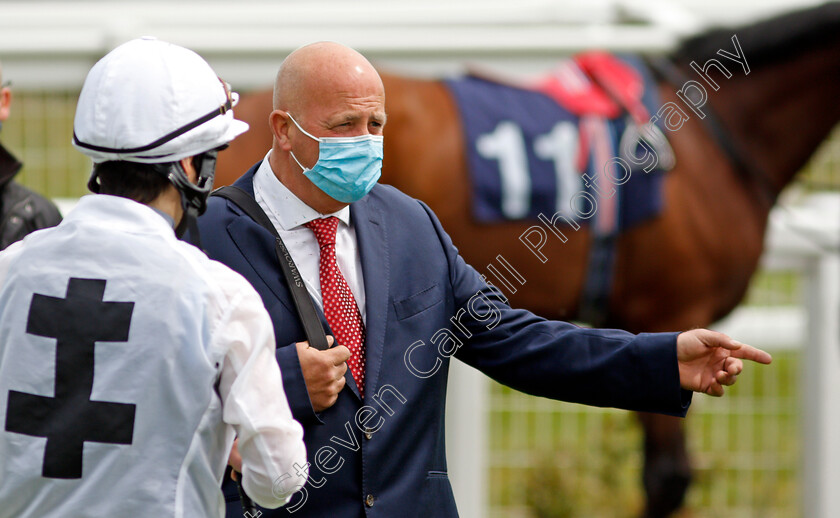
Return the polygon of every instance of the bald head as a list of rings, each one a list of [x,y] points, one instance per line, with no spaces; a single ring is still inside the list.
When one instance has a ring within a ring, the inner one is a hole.
[[[381,80],[376,70],[366,58],[358,52],[346,46],[333,42],[318,42],[298,48],[286,58],[278,71],[274,87],[273,108],[296,112],[305,111],[310,103],[319,101],[324,94],[339,94],[353,90],[360,84],[375,84],[382,88]]]
[[[368,60],[355,50],[333,42],[319,42],[302,47],[289,55],[282,64],[276,78],[272,112],[269,116],[269,123],[274,137],[269,162],[276,177],[292,192],[308,205],[324,215],[332,213],[349,204],[333,198],[313,183],[302,171],[313,167],[320,159],[320,139],[330,137],[361,137],[367,135],[381,136],[386,121],[384,85],[377,72]]]

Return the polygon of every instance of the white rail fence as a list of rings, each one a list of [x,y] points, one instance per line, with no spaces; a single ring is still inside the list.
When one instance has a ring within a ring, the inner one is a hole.
[[[718,24],[741,24],[787,10],[821,3],[821,0],[764,0],[760,2],[731,0],[523,0],[402,0],[363,0],[352,2],[337,0],[240,0],[235,7],[219,0],[155,0],[110,2],[101,0],[0,0],[0,58],[19,87],[33,89],[78,89],[91,65],[115,46],[134,37],[151,35],[189,47],[208,59],[218,73],[239,89],[262,87],[270,82],[282,57],[302,44],[320,40],[338,41],[356,48],[377,63],[395,71],[439,76],[458,72],[464,61],[510,70],[540,72],[553,66],[559,55],[590,48],[606,48],[618,51],[661,51],[671,48],[679,38]]]

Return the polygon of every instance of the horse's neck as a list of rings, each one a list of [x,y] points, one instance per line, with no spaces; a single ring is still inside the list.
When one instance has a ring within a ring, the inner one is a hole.
[[[724,80],[719,91],[711,95],[711,101],[733,137],[743,150],[746,159],[754,162],[769,178],[777,194],[789,183],[840,119],[840,37],[837,45],[823,46],[797,56],[792,56],[773,64],[767,60],[750,66],[750,73],[746,75],[739,69],[730,80]],[[748,61],[750,54],[744,49]]]

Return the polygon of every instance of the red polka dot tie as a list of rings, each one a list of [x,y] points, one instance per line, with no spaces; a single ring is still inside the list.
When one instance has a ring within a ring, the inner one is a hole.
[[[362,398],[364,398],[364,386],[365,358],[364,349],[365,331],[360,312],[350,289],[336,262],[336,233],[339,220],[335,216],[311,221],[306,224],[314,233],[320,247],[320,263],[319,272],[324,314],[338,344],[346,346],[350,350],[351,354],[348,364]]]

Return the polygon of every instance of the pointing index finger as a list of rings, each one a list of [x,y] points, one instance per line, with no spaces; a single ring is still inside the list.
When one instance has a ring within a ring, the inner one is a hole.
[[[763,364],[771,364],[772,358],[770,354],[762,350],[749,345],[734,341],[732,341],[740,347],[731,350],[731,356],[752,361]]]

